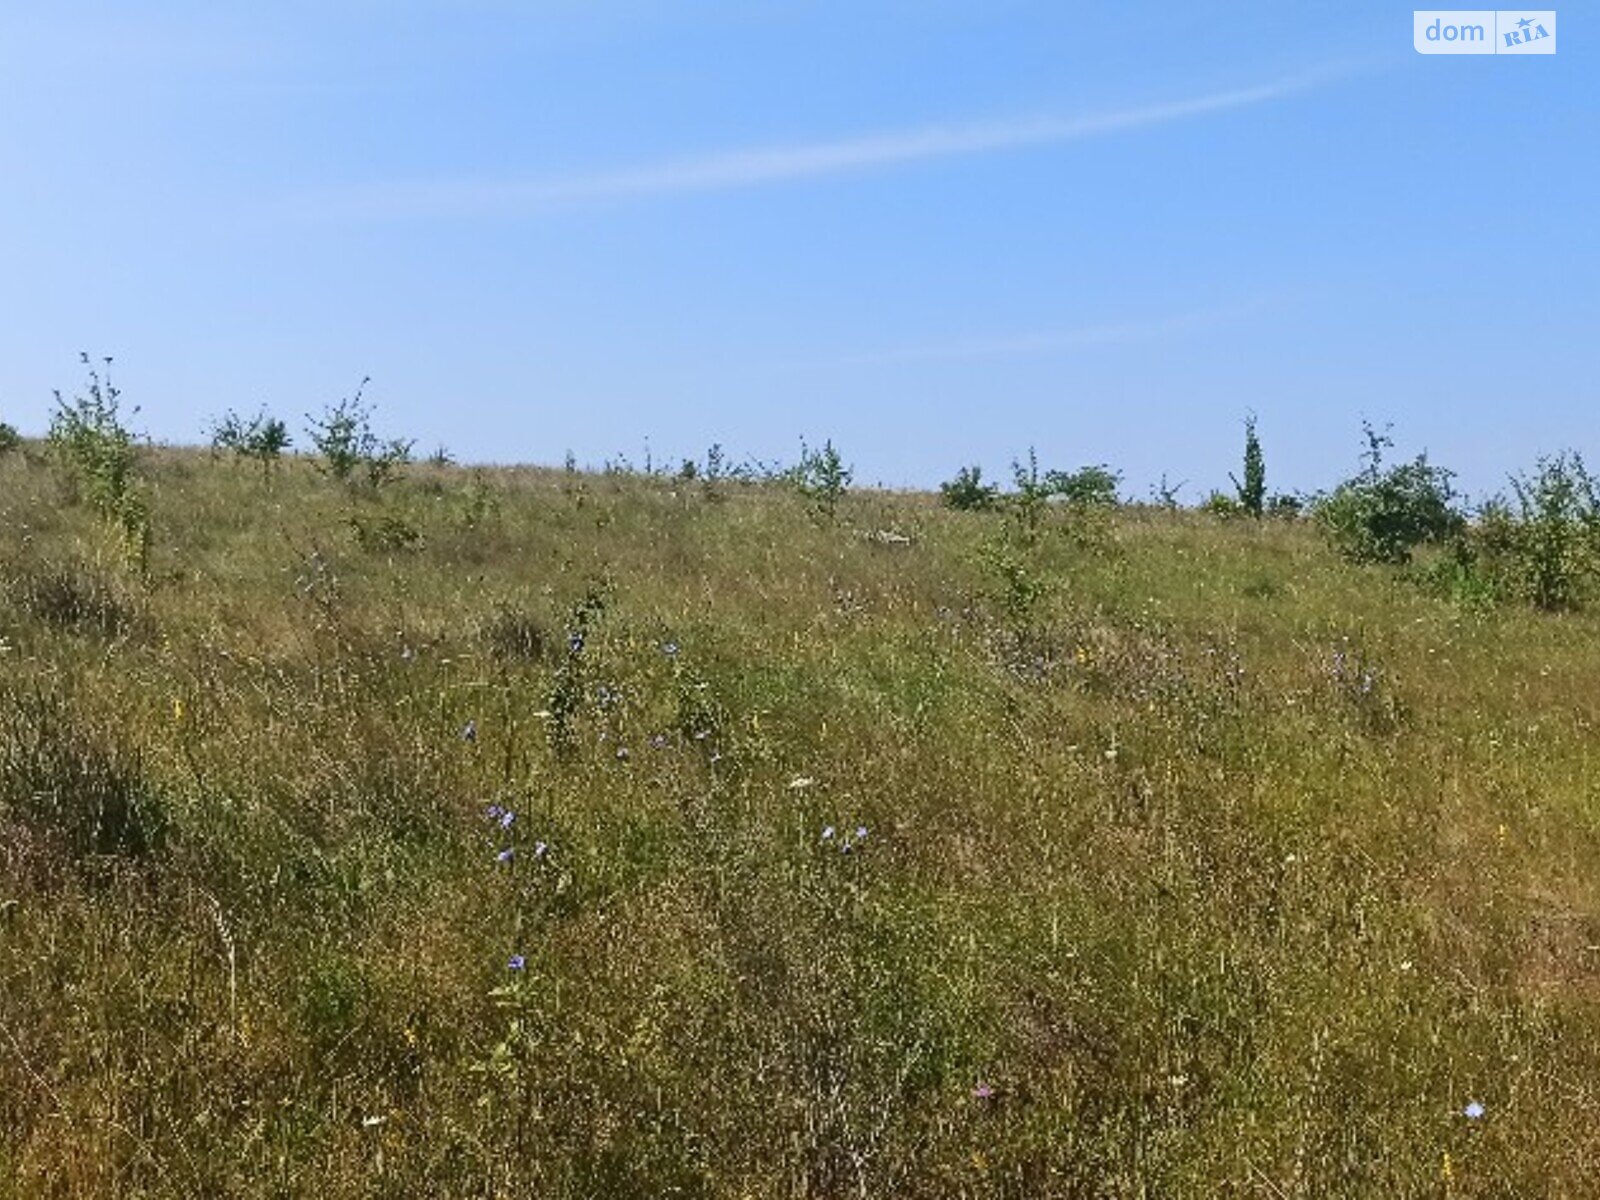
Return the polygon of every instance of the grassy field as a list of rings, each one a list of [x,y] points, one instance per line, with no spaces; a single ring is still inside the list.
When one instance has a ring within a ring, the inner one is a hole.
[[[1600,619],[1453,605],[1385,570],[1341,563],[1308,525],[1125,508],[1090,523],[1050,510],[1035,541],[1006,548],[999,515],[947,511],[930,495],[851,492],[827,521],[781,486],[549,471],[413,467],[377,496],[337,484],[292,459],[274,476],[196,451],[143,452],[153,540],[144,573],[34,447],[0,457],[0,1196],[881,1197],[1582,1197],[1600,1194]]]

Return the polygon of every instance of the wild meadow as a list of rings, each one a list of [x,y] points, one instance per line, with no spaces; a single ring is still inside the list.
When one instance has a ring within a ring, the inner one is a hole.
[[[1105,480],[1046,488],[1035,464],[1002,496],[969,471],[941,496],[854,488],[830,445],[788,476],[725,471],[719,458],[680,471],[463,468],[353,434],[348,472],[325,454],[258,453],[263,423],[220,426],[222,453],[99,443],[91,404],[52,433],[0,451],[0,1197],[1585,1197],[1600,1190],[1600,623],[1580,594],[1485,584],[1474,564],[1530,536],[1526,507],[1474,518],[1475,544],[1399,536],[1403,552],[1338,553],[1364,497],[1431,482],[1375,460],[1316,519],[1265,501],[1251,476],[1209,511],[1095,502]]]

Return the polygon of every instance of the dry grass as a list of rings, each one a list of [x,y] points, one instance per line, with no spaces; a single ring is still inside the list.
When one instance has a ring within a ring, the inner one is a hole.
[[[156,531],[147,578],[130,575],[110,538],[37,460],[0,457],[0,1196],[1366,1196],[1588,1196],[1600,1191],[1600,825],[1593,770],[1600,656],[1596,618],[1457,609],[1378,570],[1341,565],[1306,528],[1124,510],[1090,538],[1053,521],[1028,561],[1048,591],[1026,615],[1008,614],[986,549],[1000,518],[943,511],[927,496],[856,493],[824,524],[778,487],[542,472],[416,468],[382,500],[350,493],[291,461],[276,480],[193,453],[155,452],[144,463]],[[421,534],[412,546],[357,540],[388,517]],[[568,643],[588,596],[582,650]]]

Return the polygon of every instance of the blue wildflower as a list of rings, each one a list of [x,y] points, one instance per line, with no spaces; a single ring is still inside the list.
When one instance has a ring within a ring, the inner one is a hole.
[[[1468,1103],[1464,1108],[1463,1113],[1468,1119],[1475,1120],[1482,1118],[1486,1111],[1484,1105],[1475,1100]]]
[[[512,848],[508,847],[498,852],[496,856],[496,862],[503,864],[511,862],[514,856],[514,852]]]
[[[508,969],[514,971],[520,971],[524,969],[526,964],[525,956],[519,954],[511,956],[508,962]]]

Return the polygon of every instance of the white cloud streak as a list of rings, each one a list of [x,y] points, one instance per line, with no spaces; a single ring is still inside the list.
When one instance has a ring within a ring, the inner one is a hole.
[[[1340,68],[1327,68],[1278,81],[1169,102],[1077,117],[1046,116],[976,124],[938,125],[830,141],[723,152],[645,166],[542,179],[476,177],[378,184],[303,198],[305,211],[312,214],[387,217],[510,215],[610,201],[688,193],[725,191],[1010,150],[1066,144],[1259,105],[1311,89],[1346,73]]]
[[[1260,310],[1268,301],[1260,299],[1243,304],[1203,309],[1161,318],[1005,335],[967,338],[866,352],[794,364],[795,367],[821,369],[845,367],[911,364],[927,362],[1069,353],[1078,350],[1146,342],[1233,320]]]

